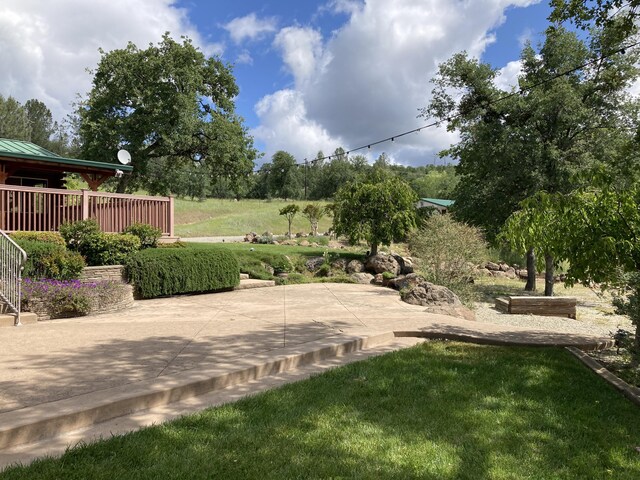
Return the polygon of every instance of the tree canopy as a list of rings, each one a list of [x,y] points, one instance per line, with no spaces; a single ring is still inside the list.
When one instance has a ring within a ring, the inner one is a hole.
[[[134,172],[131,177],[125,175],[118,187],[118,191],[145,185],[150,163],[165,158],[165,171],[174,172],[196,162],[200,163],[210,177],[225,175],[235,184],[251,172],[256,155],[252,138],[248,135],[240,117],[235,113],[234,98],[239,92],[230,68],[217,58],[207,57],[186,37],[179,44],[166,33],[157,45],[151,44],[143,50],[130,42],[125,48],[101,53],[101,59],[94,73],[92,89],[78,107],[77,112],[83,157],[98,161],[113,162],[119,149],[124,148],[131,153]]]
[[[455,214],[460,218],[484,229],[489,239],[493,239],[508,216],[518,208],[519,202],[541,190],[552,192],[569,192],[573,187],[572,179],[576,173],[605,159],[625,128],[626,117],[621,109],[627,98],[626,89],[637,76],[637,53],[616,54],[604,59],[599,58],[620,45],[604,31],[596,32],[588,43],[579,39],[576,34],[559,27],[548,29],[545,40],[538,50],[527,44],[521,53],[522,72],[519,78],[520,94],[509,95],[497,86],[495,69],[461,53],[442,64],[434,81],[433,99],[423,113],[447,123],[447,129],[460,133],[460,141],[440,154],[458,160],[457,170],[459,181],[454,192],[456,203]],[[592,60],[592,65],[558,76]]]
[[[403,240],[409,231],[416,226],[415,215],[417,197],[409,185],[396,177],[395,176],[373,176],[365,181],[348,183],[339,189],[335,198],[333,228],[336,234],[347,236],[351,243],[356,243],[362,240],[366,241],[370,246],[370,251],[372,255],[376,254],[379,245],[389,245],[393,242]]]

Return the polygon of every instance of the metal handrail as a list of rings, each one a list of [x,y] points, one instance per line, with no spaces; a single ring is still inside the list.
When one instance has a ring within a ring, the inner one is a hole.
[[[7,306],[9,310],[13,311],[16,315],[15,326],[21,326],[20,316],[21,308],[21,276],[24,265],[27,259],[27,255],[25,251],[10,238],[4,231],[0,230],[0,298]]]

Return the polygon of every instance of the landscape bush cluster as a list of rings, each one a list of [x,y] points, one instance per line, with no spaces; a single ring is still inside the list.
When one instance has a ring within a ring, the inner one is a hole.
[[[143,298],[151,298],[179,294],[190,293],[207,292],[232,288],[239,284],[239,264],[234,254],[222,248],[216,249],[186,249],[146,249],[129,256],[125,263],[129,279],[134,284],[137,294]]]
[[[14,232],[11,236],[27,254],[27,260],[23,272],[23,277],[34,279],[44,279],[69,280],[78,278],[86,264],[80,253],[69,251],[65,247],[63,238],[55,232]]]
[[[102,232],[97,222],[92,219],[70,223],[66,223],[60,226],[60,233],[64,239],[68,248],[79,253],[85,258],[88,265],[93,266],[123,264],[130,254],[144,248],[148,248],[156,246],[161,234],[160,230],[149,225],[141,224],[134,224],[128,227],[120,234]]]

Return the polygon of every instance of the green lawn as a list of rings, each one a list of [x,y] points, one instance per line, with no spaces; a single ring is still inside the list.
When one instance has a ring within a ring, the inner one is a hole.
[[[174,208],[175,216],[175,234],[182,237],[223,236],[232,236],[243,235],[252,231],[261,234],[267,231],[280,235],[287,233],[288,223],[285,217],[279,215],[279,210],[285,206],[294,203],[300,206],[301,210],[309,203],[324,205],[328,202],[294,201],[274,200],[270,201],[260,200],[243,200],[239,201],[215,199],[208,199],[202,202],[183,199],[176,199]],[[294,220],[292,231],[309,233],[311,229],[309,222],[299,213]],[[330,217],[326,216],[319,222],[319,232],[325,232],[331,227],[332,221]]]
[[[640,479],[640,409],[626,400],[562,349],[505,348],[441,342],[433,342],[414,348],[357,363],[238,402],[124,436],[70,450],[60,459],[39,461],[28,467],[9,470],[0,476],[4,479],[193,479],[210,478],[237,479],[342,478],[397,479]]]

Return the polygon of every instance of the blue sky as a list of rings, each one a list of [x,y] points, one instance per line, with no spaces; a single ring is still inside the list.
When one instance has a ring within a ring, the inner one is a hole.
[[[314,157],[319,149],[328,154],[341,145],[346,150],[415,128],[429,121],[417,117],[418,109],[429,103],[430,83],[438,64],[462,49],[504,71],[500,81],[507,89],[518,73],[518,55],[525,40],[539,41],[546,26],[549,9],[547,1],[521,0],[275,0],[268,2],[253,0],[58,0],[44,3],[20,0],[3,0],[0,4],[0,61],[4,70],[0,80],[0,95],[12,95],[22,102],[34,97],[46,102],[59,120],[71,111],[76,95],[89,91],[91,77],[86,71],[98,62],[98,46],[108,50],[124,46],[130,40],[139,45],[157,42],[166,30],[176,36],[187,35],[206,52],[234,64],[234,73],[241,92],[235,102],[259,149],[265,153],[264,162],[278,149],[290,151],[299,160]],[[456,140],[456,136],[441,129],[430,129],[366,151],[372,160],[384,151],[398,164],[424,165],[437,162],[437,152]]]

